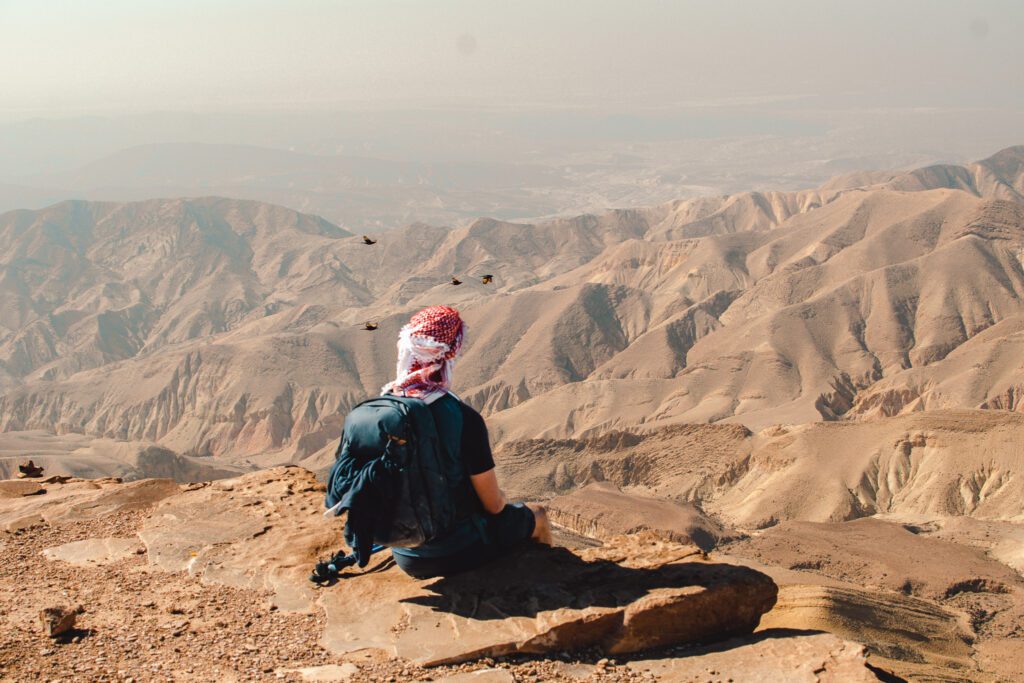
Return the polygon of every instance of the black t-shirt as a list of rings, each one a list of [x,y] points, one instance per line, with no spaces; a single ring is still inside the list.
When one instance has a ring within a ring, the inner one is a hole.
[[[470,475],[477,475],[494,468],[495,464],[489,442],[488,432],[483,418],[478,412],[461,401],[459,401],[463,419],[460,449],[461,455]]]

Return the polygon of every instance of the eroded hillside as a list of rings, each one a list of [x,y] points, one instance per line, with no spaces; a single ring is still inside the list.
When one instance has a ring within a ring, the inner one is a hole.
[[[451,229],[415,225],[383,233],[373,246],[318,218],[259,203],[223,199],[157,200],[127,204],[73,202],[0,216],[3,312],[0,331],[0,428],[7,432],[37,430],[154,444],[184,456],[215,456],[245,466],[299,461],[316,468],[328,461],[346,409],[381,386],[390,376],[395,332],[413,309],[433,302],[458,305],[470,325],[469,345],[456,375],[457,393],[487,414],[497,440],[591,436],[617,429],[642,430],[690,422],[738,422],[756,431],[770,425],[870,418],[944,408],[1020,409],[1024,370],[1017,359],[1024,320],[1024,208],[1020,200],[1024,148],[1011,148],[969,167],[839,180],[816,191],[736,194],[528,225],[482,219]],[[367,319],[381,323],[376,333],[360,329]]]

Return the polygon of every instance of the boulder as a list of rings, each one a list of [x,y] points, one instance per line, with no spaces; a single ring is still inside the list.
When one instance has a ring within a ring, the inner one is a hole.
[[[579,550],[533,547],[509,559],[473,573],[415,582],[383,558],[364,575],[343,579],[320,598],[329,618],[324,636],[325,647],[339,654],[372,648],[428,666],[517,653],[565,652],[594,648],[610,654],[624,654],[673,645],[711,641],[752,632],[763,614],[774,606],[777,589],[772,579],[752,569],[710,561],[698,548],[661,539],[650,533],[612,538],[604,547]]]
[[[965,679],[972,679],[977,669],[972,657],[971,636],[962,614],[930,601],[892,592],[840,584],[829,586],[785,583],[781,578],[777,607],[762,620],[762,627],[766,629],[827,631],[843,638],[855,639],[869,647],[873,664],[909,680],[939,680],[951,670],[963,672]]]

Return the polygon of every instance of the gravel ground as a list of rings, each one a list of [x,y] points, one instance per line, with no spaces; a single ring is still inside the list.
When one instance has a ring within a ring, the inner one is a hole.
[[[270,609],[267,593],[201,584],[184,573],[168,573],[150,568],[141,546],[138,554],[113,564],[84,568],[45,559],[40,552],[46,548],[86,538],[112,537],[133,538],[144,512],[120,512],[95,520],[56,525],[43,525],[0,534],[0,681],[259,681],[302,680],[300,674],[283,670],[334,664],[347,666],[352,681],[444,680],[448,676],[483,669],[501,669],[517,681],[638,681],[653,678],[621,667],[622,661],[604,659],[597,653],[549,658],[515,658],[428,669],[380,655],[336,657],[321,648],[318,642],[324,626],[324,614],[283,614]],[[43,634],[36,615],[44,606],[82,606],[75,631],[55,640]]]

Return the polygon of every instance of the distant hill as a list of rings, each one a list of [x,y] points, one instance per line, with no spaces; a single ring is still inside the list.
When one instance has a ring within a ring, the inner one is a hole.
[[[24,177],[18,181],[28,187],[63,188],[59,190],[29,190],[8,196],[0,186],[0,208],[34,206],[38,197],[70,197],[109,201],[133,201],[159,197],[188,197],[216,195],[271,202],[328,216],[335,221],[359,228],[389,228],[415,220],[448,223],[499,210],[506,217],[554,214],[561,208],[549,194],[566,188],[570,183],[561,170],[535,164],[444,162],[423,163],[352,155],[321,155],[248,145],[183,143],[164,143],[129,147],[72,170]]]

